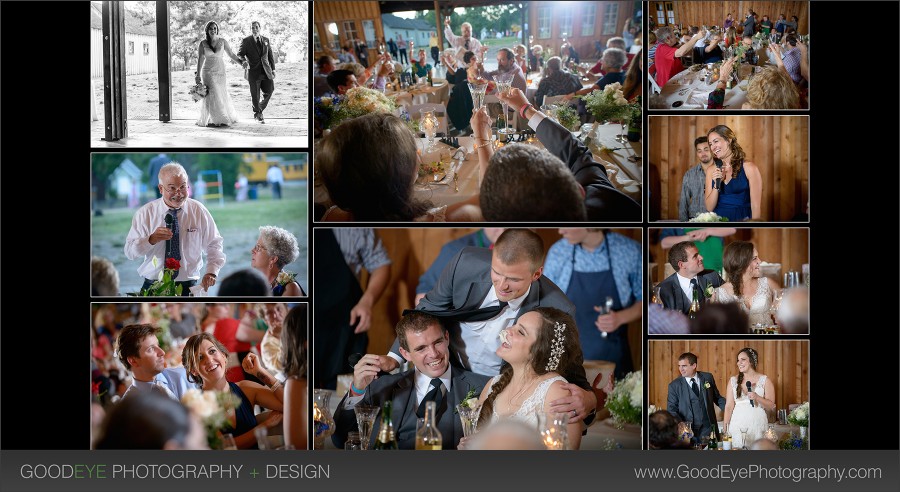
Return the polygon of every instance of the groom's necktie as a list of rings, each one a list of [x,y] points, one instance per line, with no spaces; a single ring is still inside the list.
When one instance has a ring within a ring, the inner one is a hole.
[[[700,393],[699,388],[696,382],[695,378],[691,378],[691,388],[695,395],[699,398],[700,398]]]
[[[443,319],[448,319],[462,322],[477,321],[485,321],[493,318],[499,314],[509,303],[501,301],[498,306],[490,306],[482,308],[472,309],[455,309],[440,311],[428,311],[413,309],[404,310],[402,314],[405,315],[412,312],[421,312]]]
[[[693,277],[690,282],[692,291],[696,291],[697,293],[698,300],[702,301],[704,298],[704,296],[700,287],[697,277]]]
[[[434,418],[436,424],[440,419],[440,417],[443,412],[442,404],[444,400],[444,396],[445,388],[442,382],[439,378],[433,378],[430,383],[432,389],[428,392],[420,403],[416,413],[418,418],[424,418],[425,412],[425,406],[428,401],[435,401],[435,414]]]
[[[262,48],[261,39],[258,35],[256,38],[256,42],[258,50],[258,51],[262,52]]]
[[[177,213],[181,210],[179,209],[169,209],[169,214],[173,217],[172,226],[173,236],[170,240],[170,246],[167,250],[166,259],[173,258],[180,261],[181,260],[180,239],[180,227]]]

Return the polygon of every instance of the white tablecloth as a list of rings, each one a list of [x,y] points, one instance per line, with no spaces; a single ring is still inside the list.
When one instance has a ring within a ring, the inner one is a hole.
[[[709,95],[716,88],[717,82],[706,83],[706,68],[696,71],[687,69],[677,74],[668,81],[658,96],[651,97],[650,102],[651,109],[706,109]],[[738,86],[731,89],[726,89],[724,104],[726,109],[740,109],[746,100],[746,92],[748,76],[744,75]],[[749,74],[749,70],[742,67],[742,74]],[[674,106],[679,100],[683,104],[679,106]]]
[[[434,78],[434,86],[428,86],[427,84],[416,86],[397,92],[387,91],[386,95],[394,97],[400,105],[410,106],[429,103],[442,104],[446,106],[449,98],[449,85],[446,79],[440,79]]]

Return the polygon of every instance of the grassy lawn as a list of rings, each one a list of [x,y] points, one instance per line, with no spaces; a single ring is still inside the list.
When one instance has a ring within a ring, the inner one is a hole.
[[[256,243],[258,236],[258,227],[262,225],[277,225],[294,233],[299,241],[300,255],[295,262],[286,266],[288,270],[298,273],[298,280],[303,288],[308,291],[307,268],[307,188],[305,182],[293,182],[282,186],[282,200],[273,200],[270,188],[259,188],[259,199],[240,202],[226,199],[224,206],[219,206],[217,200],[205,204],[214,218],[220,233],[223,237],[226,263],[219,275],[220,280],[233,272],[250,266],[251,249]],[[135,210],[127,208],[103,209],[103,215],[92,217],[92,254],[110,259],[120,274],[120,293],[133,292],[139,290],[143,280],[137,273],[140,260],[129,261],[124,256],[124,245]],[[217,289],[217,285],[209,292],[214,295]]]
[[[307,74],[309,68],[303,63],[280,63],[276,67],[275,91],[265,112],[266,118],[307,118],[308,79]],[[126,87],[129,119],[158,119],[159,109],[159,86],[156,72],[145,74],[127,76]],[[187,70],[172,71],[172,119],[195,119],[199,117],[200,102],[194,102],[187,92],[194,84],[194,71],[197,67],[192,67]],[[251,100],[248,82],[243,77],[243,70],[240,66],[229,62],[226,66],[226,77],[229,93],[239,118],[252,118]],[[103,118],[103,79],[94,79],[94,88],[98,115]]]

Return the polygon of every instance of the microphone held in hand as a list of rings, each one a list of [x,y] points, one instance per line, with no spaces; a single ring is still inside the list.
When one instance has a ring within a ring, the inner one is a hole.
[[[752,385],[750,381],[747,381],[746,384],[748,395],[749,398],[749,394],[752,390]],[[751,399],[750,402],[752,407],[755,407],[755,401]]]
[[[721,191],[722,187],[721,178],[716,178],[714,188]],[[720,170],[722,169],[723,165],[723,164],[722,160],[718,159],[714,159],[715,166]]]
[[[165,217],[166,228],[172,231],[173,229],[173,225],[174,219],[171,213],[167,213]],[[166,253],[167,257],[171,256],[171,240],[166,240]]]

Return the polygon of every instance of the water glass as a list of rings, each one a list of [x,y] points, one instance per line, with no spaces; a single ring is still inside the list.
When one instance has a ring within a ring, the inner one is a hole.
[[[254,434],[257,441],[258,449],[263,450],[269,449],[268,442],[268,429],[263,426],[258,426],[254,428]]]

